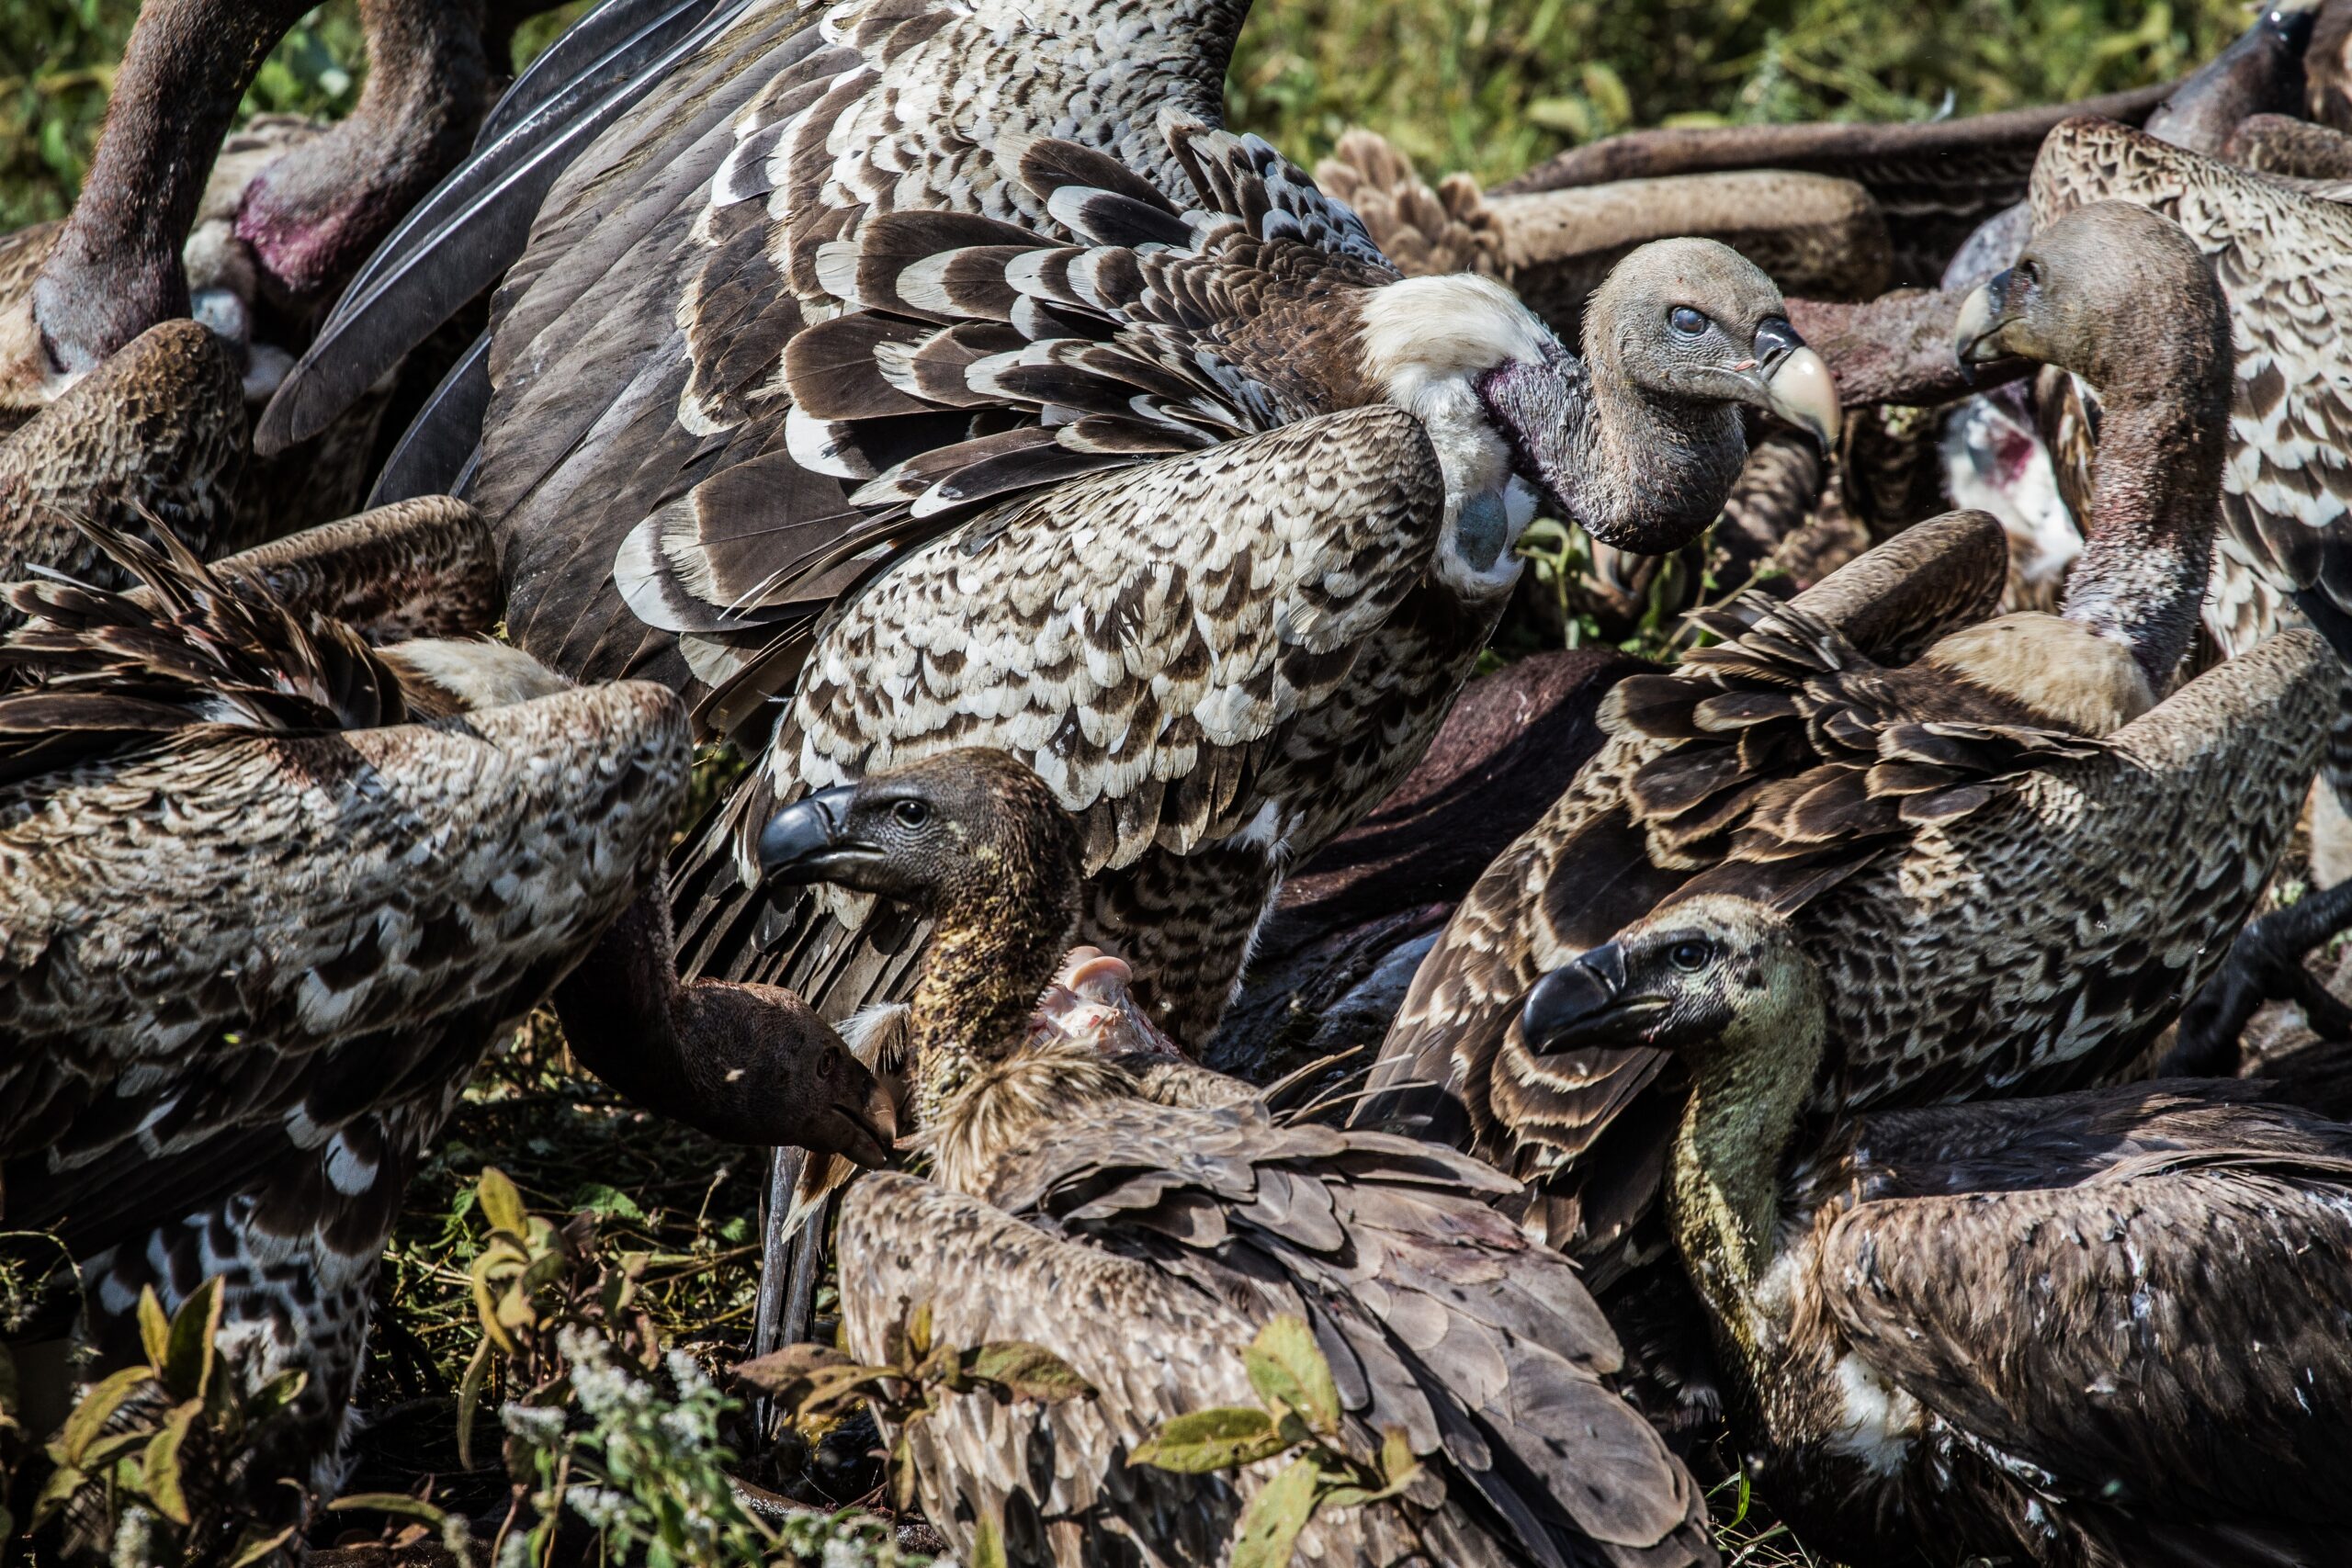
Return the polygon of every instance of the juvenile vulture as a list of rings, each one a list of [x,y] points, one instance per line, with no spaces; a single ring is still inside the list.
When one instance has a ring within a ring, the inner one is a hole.
[[[570,691],[518,651],[483,641],[428,640],[487,624],[500,604],[488,530],[461,505],[437,500],[296,537],[212,568],[93,528],[142,586],[119,594],[49,578],[6,591],[26,623],[0,649],[0,1213],[12,1232],[52,1232],[78,1268],[85,1330],[109,1359],[138,1344],[133,1305],[151,1284],[169,1311],[208,1277],[224,1280],[224,1337],[258,1379],[292,1366],[309,1372],[289,1446],[250,1480],[256,1506],[277,1508],[275,1477],[332,1484],[360,1364],[375,1269],[407,1179],[492,1040],[551,994],[584,1061],[651,1105],[746,1142],[803,1141],[871,1161],[887,1156],[889,1123],[871,1077],[797,998],[759,987],[678,984],[669,964],[657,871],[686,786],[686,718],[670,693],[639,683]]]
[[[1545,978],[1529,998],[1523,1025],[1532,1050],[1570,1057],[1628,1048],[1671,1052],[1692,1082],[1672,1135],[1664,1188],[1674,1242],[1734,1378],[1743,1444],[1758,1458],[1757,1486],[1814,1548],[1848,1562],[2022,1561],[2060,1568],[2199,1568],[2216,1563],[2323,1565],[2352,1559],[2352,1533],[2333,1485],[2352,1420],[2352,1128],[2257,1099],[2261,1085],[2168,1079],[1988,1103],[1806,1120],[1820,1106],[1811,1089],[1836,1063],[1814,942],[1762,905],[1716,895],[1667,908]]]
[[[938,1341],[965,1347],[1011,1337],[1045,1345],[1094,1386],[1093,1398],[1047,1405],[959,1395],[911,1434],[919,1493],[928,1517],[966,1553],[983,1521],[998,1525],[1009,1560],[1033,1563],[1215,1564],[1227,1561],[1238,1512],[1278,1466],[1262,1462],[1231,1475],[1182,1475],[1126,1461],[1167,1418],[1214,1404],[1253,1404],[1239,1352],[1272,1315],[1306,1318],[1340,1390],[1345,1446],[1369,1456],[1384,1428],[1402,1429],[1426,1469],[1398,1501],[1318,1515],[1298,1544],[1303,1561],[1333,1563],[1712,1564],[1702,1497],[1654,1432],[1609,1386],[1619,1348],[1566,1260],[1531,1242],[1488,1204],[1513,1184],[1477,1161],[1386,1134],[1275,1122],[1252,1089],[1156,1052],[1115,1055],[1082,1040],[1037,1037],[1028,1023],[1080,914],[1082,828],[1035,774],[1002,752],[959,750],[802,799],[763,825],[761,858],[771,875],[834,881],[922,907],[936,925],[910,1010],[919,1138],[930,1172],[869,1178],[847,1197],[840,1229],[841,1290],[849,1349],[870,1359],[912,1309],[928,1303]]]
[[[2048,293],[2034,313],[2042,349],[2107,383],[2114,449],[2163,451],[2165,464],[2108,464],[2061,614],[1987,617],[2006,580],[2007,545],[1990,518],[1959,513],[1901,535],[1783,608],[1758,602],[1711,623],[1728,641],[1693,653],[1674,675],[1628,679],[1602,708],[1611,739],[1544,818],[1489,868],[1424,963],[1383,1049],[1383,1080],[1442,1093],[1439,1127],[1539,1187],[1544,1234],[1607,1268],[1637,1255],[1680,1084],[1661,1056],[1638,1050],[1539,1059],[1509,1026],[1533,979],[1667,899],[1718,890],[1767,899],[1788,913],[1830,977],[1833,1070],[1817,1088],[1822,1111],[1972,1098],[1996,1088],[2067,1088],[2094,1079],[2142,1044],[2215,969],[2280,850],[2318,751],[2336,676],[2324,643],[2306,632],[2270,641],[2155,705],[2193,630],[2215,510],[2230,376],[2222,307],[2204,263],[2176,230],[2143,209],[2111,204],[2082,210],[2037,237],[2020,265]],[[2098,332],[2101,294],[2158,292],[2201,324],[2143,344]]]
[[[2283,625],[2316,626],[2344,656],[2352,654],[2352,392],[2337,371],[2352,334],[2352,210],[2108,122],[2072,119],[2053,131],[2035,169],[2033,197],[2037,224],[2049,225],[2090,203],[2131,201],[2169,219],[2208,257],[2226,300],[2234,370],[2222,432],[2225,449],[2206,624],[2223,650],[2238,651]],[[2352,922],[2352,887],[2326,890],[2324,907],[2251,929],[2187,1038],[2184,1066],[2225,1071],[2239,1029],[2262,998],[2298,989],[2300,943]],[[2075,378],[2045,372],[2041,410],[2064,495],[2078,508],[2122,461],[2142,476],[2132,482],[2165,486],[2177,468],[2169,450],[2144,447],[2134,457],[2110,446],[2114,410]],[[2186,326],[2173,289],[2133,299],[2086,296],[2084,330],[2132,346],[2143,360],[2160,363]],[[2005,327],[2013,273],[1979,310],[1995,331],[1983,338],[1977,358],[2007,353],[2048,361],[2026,329]],[[2352,792],[2352,776],[2332,759],[2327,773],[2340,801]],[[2077,258],[2076,268],[2132,265],[2120,256]]]

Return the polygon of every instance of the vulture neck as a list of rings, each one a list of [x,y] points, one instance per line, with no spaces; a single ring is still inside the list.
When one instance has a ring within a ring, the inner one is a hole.
[[[635,1103],[726,1141],[754,1145],[777,1142],[778,1130],[807,1111],[789,1070],[809,1044],[805,1019],[765,996],[766,987],[703,981],[684,985],[676,974],[673,934],[662,883],[656,877],[555,991],[552,999],[569,1045],[580,1063]]]
[[[491,71],[481,35],[481,0],[361,0],[369,65],[357,107],[320,139],[269,166],[244,194],[237,218],[237,234],[254,249],[273,284],[297,304],[311,302],[351,276],[387,231],[466,152],[491,96]]]
[[[1705,1056],[1691,1058],[1692,1089],[1671,1152],[1668,1186],[1668,1216],[1687,1269],[1731,1343],[1751,1362],[1763,1354],[1768,1337],[1758,1299],[1762,1280],[1777,1255],[1781,1169],[1823,1057],[1825,1027],[1817,1003],[1810,1009],[1776,1010],[1766,1016],[1740,1020]]]
[[[931,1139],[944,1183],[964,1190],[967,1166],[1029,1131],[1029,1116],[1008,1114],[1008,1105],[1033,1100],[1031,1077],[1051,1078],[1058,1066],[1044,1054],[1023,1049],[1029,1019],[1057,970],[1061,951],[1078,920],[1080,878],[1076,865],[1011,865],[984,847],[973,853],[980,872],[934,908],[934,929],[909,1010],[909,1036],[918,1076],[913,1100],[918,1128]]]
[[[1671,549],[1713,521],[1737,479],[1747,450],[1739,407],[1663,396],[1643,389],[1609,362],[1589,322],[1587,354],[1592,395],[1571,427],[1572,461],[1555,480],[1566,504],[1587,532],[1620,548],[1649,554]]]
[[[2098,381],[2102,400],[2094,488],[2083,551],[2072,570],[2061,608],[2062,616],[2129,649],[2155,694],[2165,694],[2192,642],[2210,574],[2234,375],[2227,321],[2217,289],[2208,281],[2196,299],[2209,310],[2189,310],[2158,303],[2154,314],[2174,316],[2179,325],[2136,343],[2125,372]]]
[[[195,220],[210,164],[247,86],[274,42],[310,7],[311,0],[255,0],[233,5],[216,0],[151,0],[141,8],[119,74],[83,193],[33,285],[33,310],[50,360],[61,373],[82,375],[157,321],[188,314],[188,290],[179,254]]]

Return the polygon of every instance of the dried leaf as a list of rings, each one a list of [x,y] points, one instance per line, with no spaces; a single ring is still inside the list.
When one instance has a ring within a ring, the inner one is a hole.
[[[737,1365],[731,1371],[736,1379],[764,1394],[789,1397],[790,1392],[823,1370],[855,1365],[846,1354],[833,1348],[815,1343],[796,1343]]]
[[[1182,1473],[1201,1474],[1237,1468],[1283,1451],[1292,1444],[1267,1411],[1245,1407],[1214,1407],[1170,1418],[1153,1437],[1132,1451],[1128,1464],[1148,1464]]]
[[[890,1460],[891,1493],[894,1511],[902,1515],[912,1513],[916,1506],[917,1475],[911,1453],[910,1428],[902,1427],[893,1446]]]
[[[401,1493],[366,1493],[348,1495],[336,1499],[328,1505],[330,1509],[338,1511],[363,1510],[414,1518],[437,1527],[448,1518],[445,1510],[424,1500]]]
[[[518,1190],[508,1177],[495,1166],[485,1166],[478,1181],[476,1201],[492,1229],[511,1232],[519,1237],[526,1235],[529,1215]]]
[[[1250,1499],[1238,1523],[1228,1568],[1288,1568],[1298,1538],[1316,1508],[1319,1472],[1316,1460],[1303,1457],[1290,1463]]]
[[[1341,1412],[1339,1394],[1329,1365],[1304,1317],[1284,1314],[1269,1320],[1245,1352],[1245,1366],[1251,1386],[1270,1406],[1294,1410],[1317,1433],[1328,1438],[1338,1434]]]
[[[486,1338],[478,1344],[462,1379],[457,1400],[457,1438],[460,1467],[467,1470],[472,1470],[471,1443],[472,1432],[490,1364],[492,1343]]]
[[[294,1536],[296,1528],[289,1526],[266,1538],[248,1539],[243,1550],[228,1564],[228,1568],[248,1568],[272,1556]]]
[[[193,1522],[182,1483],[180,1453],[194,1421],[202,1414],[203,1401],[192,1398],[173,1408],[146,1448],[141,1465],[144,1490],[157,1513],[184,1528]]]
[[[502,1260],[493,1251],[486,1251],[475,1258],[468,1270],[478,1316],[487,1337],[486,1343],[494,1343],[502,1352],[512,1356],[519,1350],[519,1344],[501,1320],[499,1293],[493,1290],[491,1276]]]
[[[1051,1404],[1076,1398],[1091,1398],[1096,1391],[1063,1359],[1044,1347],[1025,1341],[999,1341],[964,1353],[964,1371],[972,1380],[997,1385],[1006,1396]]]

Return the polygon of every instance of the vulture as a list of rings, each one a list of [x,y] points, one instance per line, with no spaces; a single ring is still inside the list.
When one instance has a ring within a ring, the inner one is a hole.
[[[2225,421],[2225,455],[2206,624],[2222,650],[2236,652],[2284,625],[2312,625],[2344,655],[2352,655],[2352,395],[2336,371],[2352,333],[2352,287],[2343,276],[2352,252],[2352,209],[2111,123],[2072,119],[2054,130],[2034,170],[2033,202],[2037,223],[2052,223],[2089,203],[2133,202],[2171,220],[2208,257],[2227,302],[2234,374]],[[2292,920],[2256,921],[2183,1037],[2179,1067],[2228,1072],[2239,1030],[2265,997],[2300,991],[2301,950],[2352,922],[2352,887],[2338,886]],[[2041,412],[2062,492],[2076,508],[2107,478],[2114,412],[2074,378],[2045,370]],[[2163,355],[2181,324],[2166,296],[2153,311],[2146,300],[2107,300],[2100,326],[2113,337]],[[2327,777],[2340,802],[2352,796],[2352,773],[2335,760],[2341,741],[2330,750]],[[2162,482],[2165,463],[2154,453],[2132,460]],[[2044,359],[2022,343],[2014,353]]]
[[[1093,1387],[1092,1397],[1045,1405],[962,1394],[910,1433],[918,1493],[926,1513],[962,1554],[992,1524],[1010,1562],[1211,1565],[1227,1561],[1239,1512],[1279,1466],[1262,1461],[1232,1474],[1180,1474],[1128,1461],[1167,1419],[1208,1406],[1253,1404],[1240,1353],[1270,1318],[1291,1314],[1308,1323],[1339,1391],[1340,1447],[1365,1458],[1387,1431],[1402,1433],[1424,1468],[1398,1499],[1317,1515],[1298,1542],[1305,1561],[1335,1563],[1712,1564],[1702,1497],[1689,1475],[1607,1381],[1621,1358],[1614,1337],[1565,1258],[1532,1242],[1488,1203],[1514,1184],[1474,1159],[1393,1135],[1274,1119],[1255,1089],[1162,1053],[1034,1032],[1030,1014],[1079,919],[1084,828],[1040,777],[1004,752],[959,749],[803,798],[763,823],[759,852],[771,876],[823,879],[922,907],[936,923],[909,1010],[918,1143],[929,1171],[868,1178],[849,1193],[840,1225],[840,1286],[848,1349],[870,1359],[912,1311],[927,1306],[937,1342],[962,1347],[1013,1338],[1045,1346]]]
[[[1718,894],[1665,908],[1545,977],[1529,996],[1521,1026],[1532,1052],[1565,1058],[1630,1048],[1671,1053],[1691,1083],[1671,1134],[1664,1185],[1673,1242],[1731,1375],[1758,1490],[1815,1549],[1846,1562],[2029,1562],[2054,1568],[2180,1568],[2220,1563],[2323,1564],[2352,1560],[2352,1532],[2333,1483],[2352,1431],[2352,1128],[2259,1099],[2260,1084],[2168,1079],[1961,1106],[1835,1114],[1817,1122],[1812,1086],[1834,1066],[1826,977],[1789,919],[1755,902]]]
[[[1943,639],[1996,665],[2022,648],[2028,672],[2048,668],[2011,618],[1984,621],[2006,580],[2006,541],[1990,517],[1963,513],[1916,527],[1783,607],[1752,606],[1753,627],[1718,619],[1727,643],[1692,655],[1676,675],[1621,682],[1602,713],[1611,738],[1551,812],[1487,870],[1422,964],[1385,1042],[1366,1121],[1399,1118],[1479,1153],[1532,1185],[1528,1223],[1589,1265],[1597,1286],[1650,1299],[1657,1276],[1623,1277],[1660,1255],[1654,1201],[1684,1081],[1653,1051],[1539,1054],[1510,1025],[1535,977],[1663,902],[1715,890],[1759,897],[1786,911],[1831,980],[1833,1065],[1814,1089],[1816,1112],[2064,1089],[2093,1081],[2131,1056],[2221,964],[2223,941],[2255,903],[2294,821],[2339,676],[2332,654],[2309,632],[2287,633],[2204,675],[2118,729],[2097,736],[2032,715],[1921,653]],[[1706,1389],[1671,1363],[1659,1371],[1677,1418],[1708,1416]],[[1672,1363],[1680,1337],[1667,1326],[1660,1358]]]
[[[1161,0],[1108,24],[1097,0],[1037,6],[848,4],[817,14],[780,1],[721,7],[586,116],[610,120],[553,182],[499,296],[484,355],[444,385],[407,442],[465,457],[459,488],[499,528],[516,641],[575,678],[650,673],[695,693],[699,716],[755,755],[752,774],[684,852],[674,879],[682,954],[692,972],[786,982],[834,1018],[899,990],[920,945],[903,914],[850,896],[773,897],[757,886],[756,836],[776,804],[937,750],[994,744],[1033,763],[1087,827],[1087,939],[1122,953],[1159,1024],[1197,1049],[1222,1011],[1284,860],[1312,854],[1410,769],[1484,646],[1519,570],[1510,545],[1539,503],[1630,549],[1673,549],[1708,525],[1740,468],[1749,409],[1832,434],[1835,397],[1765,275],[1719,243],[1668,240],[1628,254],[1594,297],[1577,355],[1491,278],[1399,276],[1354,216],[1263,141],[1215,128],[1241,4]],[[404,299],[482,253],[453,238],[498,220],[495,141],[424,207],[372,282],[278,393],[262,436],[302,435],[373,366]]]
[[[281,1476],[323,1489],[337,1476],[379,1259],[408,1178],[492,1041],[550,996],[582,1061],[652,1107],[750,1143],[800,1142],[872,1163],[887,1157],[891,1121],[876,1084],[797,998],[763,987],[676,980],[657,873],[687,785],[687,718],[671,693],[639,682],[571,690],[514,649],[459,637],[494,622],[501,604],[490,533],[466,507],[436,499],[329,526],[207,568],[173,541],[162,552],[96,524],[90,532],[141,585],[119,593],[51,577],[6,591],[25,623],[0,641],[0,1211],[11,1232],[53,1234],[80,1276],[29,1337],[54,1339],[78,1294],[82,1328],[105,1359],[137,1348],[136,1302],[152,1285],[169,1312],[208,1278],[224,1282],[223,1339],[257,1380],[294,1367],[309,1374],[286,1444],[251,1481],[254,1506],[268,1513]]]

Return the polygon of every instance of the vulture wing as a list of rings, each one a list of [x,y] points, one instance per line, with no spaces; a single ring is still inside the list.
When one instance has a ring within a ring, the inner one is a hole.
[[[978,1335],[1037,1338],[1115,1391],[1092,1406],[1057,1406],[1048,1416],[972,1406],[934,1429],[946,1477],[1035,1474],[1035,1426],[1085,1423],[1095,1429],[1080,1451],[1114,1459],[1174,1410],[1235,1400],[1236,1352],[1268,1316],[1287,1312],[1306,1318],[1333,1370],[1352,1440],[1367,1448],[1385,1427],[1400,1427],[1436,1473],[1396,1509],[1372,1509],[1329,1528],[1327,1556],[1392,1561],[1417,1543],[1439,1562],[1691,1562],[1710,1560],[1700,1495],[1647,1424],[1604,1382],[1622,1359],[1614,1337],[1564,1258],[1532,1244],[1489,1204],[1510,1185],[1489,1169],[1417,1141],[1306,1125],[1275,1128],[1258,1107],[1186,1111],[1136,1101],[1093,1108],[1069,1135],[1000,1167],[988,1206],[968,1199],[970,1220],[1030,1234],[999,1257],[973,1248],[968,1269],[943,1276],[937,1256],[880,1233],[868,1188],[854,1193],[844,1219],[843,1267],[865,1270],[866,1303],[915,1302],[945,1277],[959,1281],[934,1307],[941,1333],[958,1316]],[[1063,1462],[1053,1467],[1056,1494],[1028,1500],[1036,1514],[1123,1509],[1123,1477]],[[1173,1533],[1211,1539],[1232,1498],[1207,1487],[1192,1495],[1204,1518]],[[1104,1313],[1095,1280],[1121,1280],[1121,1309]],[[1234,1325],[1195,1340],[1212,1310]],[[1182,1306],[1167,1323],[1150,1314],[1161,1301]]]
[[[1665,1066],[1656,1052],[1596,1051],[1537,1057],[1516,1040],[1519,1002],[1539,976],[1606,939],[1681,886],[1709,861],[1683,854],[1657,864],[1631,804],[1634,777],[1668,756],[1675,740],[1627,725],[1604,745],[1543,820],[1497,860],[1464,900],[1420,969],[1385,1043],[1374,1081],[1393,1091],[1366,1104],[1365,1117],[1426,1119],[1432,1134],[1476,1149],[1528,1180],[1555,1176],[1585,1155]],[[1947,630],[1983,618],[1998,601],[2007,556],[1997,525],[1981,514],[1962,513],[1924,525],[1852,562],[1796,600],[1794,609],[1889,662],[1910,657]],[[1597,1244],[1622,1233],[1634,1213],[1603,1221],[1586,1213],[1557,1179],[1545,1181],[1546,1234],[1566,1247],[1582,1234]],[[1637,1157],[1605,1163],[1638,1173],[1635,1212],[1645,1209],[1657,1166]],[[1699,672],[1667,680],[1695,691]],[[1639,1116],[1644,1144],[1661,1129]]]
[[[2155,1562],[2264,1560],[2334,1559],[2352,1540],[2324,1481],[2352,1438],[2352,1365],[2338,1328],[2352,1306],[2341,1269],[2300,1268],[2301,1257],[2341,1258],[2352,1244],[2352,1133],[2292,1109],[2178,1097],[2168,1085],[2135,1085],[2052,1099],[1871,1119],[1861,1175],[1867,1198],[1827,1228],[1818,1263],[1830,1310],[1860,1358],[1978,1450],[2076,1513],[2110,1500],[2133,1517],[2109,1529],[2149,1532],[2147,1540],[2119,1540],[2118,1561]],[[1909,1122],[1893,1139],[1918,1156],[1948,1124],[1984,1148],[1942,1161],[1880,1156],[1879,1122]]]
[[[536,1003],[624,907],[662,854],[685,785],[685,719],[672,695],[646,686],[616,684],[427,725],[306,736],[205,728],[150,750],[0,787],[0,1149],[11,1225],[60,1228],[79,1255],[120,1242],[162,1189],[187,1195],[186,1213],[258,1185],[280,1196],[288,1215],[366,1235],[405,1177],[379,1168],[385,1147],[401,1142],[379,1112],[441,1115],[490,1033]],[[209,1269],[202,1229],[177,1226],[154,1254],[195,1280]]]
[[[782,976],[839,1016],[887,987],[883,975],[848,984],[838,967],[865,909],[844,900],[845,925],[813,894],[747,889],[758,830],[780,802],[956,746],[997,746],[1029,762],[1085,820],[1089,874],[1161,848],[1180,853],[1238,832],[1263,811],[1312,815],[1338,764],[1314,744],[1335,694],[1423,579],[1443,515],[1442,473],[1418,420],[1384,405],[1331,414],[1126,469],[1088,477],[996,508],[916,551],[841,610],[819,639],[772,748],[674,884],[684,962],[701,972]],[[872,963],[902,949],[878,928]]]

